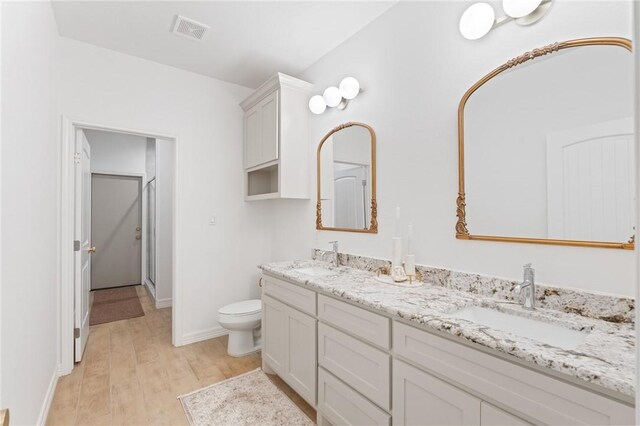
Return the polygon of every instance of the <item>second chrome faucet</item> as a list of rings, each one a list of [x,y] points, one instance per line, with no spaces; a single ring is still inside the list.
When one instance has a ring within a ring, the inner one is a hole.
[[[339,265],[338,245],[338,241],[331,241],[328,243],[332,244],[333,256],[333,265],[336,267],[340,266]]]
[[[523,282],[515,287],[515,291],[518,295],[522,294],[522,305],[524,309],[531,310],[535,310],[535,271],[531,263],[529,263],[524,265]]]

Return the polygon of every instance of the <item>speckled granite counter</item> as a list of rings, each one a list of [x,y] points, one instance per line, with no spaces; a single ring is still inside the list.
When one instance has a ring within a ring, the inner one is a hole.
[[[423,286],[412,288],[401,287],[378,282],[372,272],[343,266],[336,268],[325,262],[313,260],[300,260],[265,264],[260,266],[264,272],[356,303],[390,315],[410,321],[422,326],[450,334],[477,344],[597,385],[626,396],[634,396],[635,358],[635,333],[633,323],[614,323],[550,309],[538,309],[532,312],[523,310],[514,300],[502,300],[447,288],[427,282]],[[467,306],[481,306],[562,326],[588,333],[585,343],[574,350],[567,350],[457,318],[451,314]],[[299,273],[294,270],[316,266],[330,269],[336,273],[326,276],[310,276]]]

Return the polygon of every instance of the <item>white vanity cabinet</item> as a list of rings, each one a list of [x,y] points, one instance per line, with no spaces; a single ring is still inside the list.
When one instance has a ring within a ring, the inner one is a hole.
[[[574,379],[516,360],[512,361],[487,349],[480,349],[440,333],[421,328],[398,318],[362,307],[265,274],[263,278],[263,368],[274,371],[311,404],[317,408],[319,425],[473,425],[492,426],[542,424],[559,425],[611,425],[634,424],[634,408],[628,403],[607,394],[576,383]]]
[[[244,146],[245,200],[257,200],[275,198],[296,198],[305,199],[309,198],[308,155],[308,106],[309,94],[313,86],[307,82],[279,73],[262,85],[250,96],[241,103],[244,113],[243,134]]]
[[[278,280],[269,279],[265,283],[264,291],[262,297],[263,308],[262,331],[263,346],[262,355],[264,369],[265,364],[278,375],[312,406],[316,406],[317,380],[317,363],[316,359],[317,347],[317,321],[315,317],[295,308],[299,305],[294,302],[290,306],[283,301],[275,299],[269,291],[270,286],[292,285],[287,283],[279,283]],[[315,292],[309,292],[313,298],[315,304]],[[298,288],[302,291],[309,291],[304,289]],[[291,303],[291,299],[286,299]]]
[[[402,412],[407,401],[395,393],[402,385],[399,372],[407,369],[399,366],[395,363],[405,361],[418,366],[426,374],[436,374],[450,385],[458,389],[458,393],[452,392],[448,402],[453,406],[466,407],[469,396],[479,403],[493,401],[511,409],[514,415],[535,419],[536,423],[571,425],[585,424],[600,425],[634,424],[634,408],[603,395],[540,372],[535,369],[515,363],[435,334],[395,320],[393,330],[394,363],[394,424],[410,424],[402,422]],[[499,413],[493,411],[485,416],[486,424],[491,424]],[[480,409],[475,417],[465,417],[480,419]],[[478,421],[472,424],[482,424]]]

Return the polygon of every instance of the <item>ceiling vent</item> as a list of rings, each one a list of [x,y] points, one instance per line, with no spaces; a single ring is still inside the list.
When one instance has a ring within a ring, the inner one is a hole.
[[[210,27],[206,25],[185,17],[178,15],[176,15],[174,23],[171,32],[180,36],[195,40],[202,40],[205,34]]]

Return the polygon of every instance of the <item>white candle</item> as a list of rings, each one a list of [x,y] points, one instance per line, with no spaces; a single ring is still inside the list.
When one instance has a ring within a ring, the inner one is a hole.
[[[405,269],[405,273],[408,275],[414,276],[416,275],[415,264],[415,256],[413,255],[407,255],[405,258],[405,266],[404,264]]]
[[[400,237],[400,207],[398,204],[396,207],[395,230],[395,237]]]
[[[392,240],[392,268],[399,266],[402,266],[402,239],[399,237],[393,237]]]
[[[410,255],[412,254],[412,247],[413,229],[413,225],[411,224],[409,225],[408,226],[408,237],[407,254]]]

